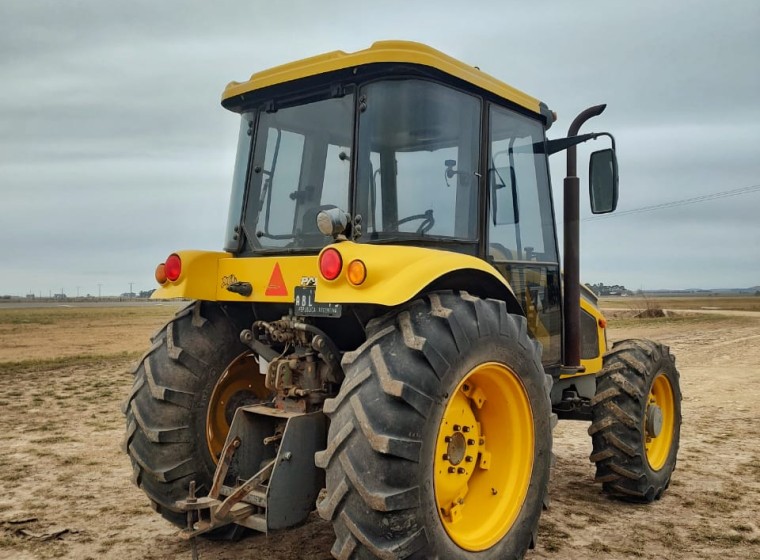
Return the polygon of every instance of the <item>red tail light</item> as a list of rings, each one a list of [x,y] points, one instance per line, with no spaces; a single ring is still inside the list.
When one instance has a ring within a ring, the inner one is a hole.
[[[342,258],[339,252],[333,248],[328,248],[322,252],[319,258],[319,266],[320,272],[325,279],[330,280],[336,279],[340,274],[342,267]]]
[[[166,259],[165,266],[165,272],[166,276],[169,281],[175,281],[180,277],[181,271],[182,266],[180,257],[176,254],[172,254]]]

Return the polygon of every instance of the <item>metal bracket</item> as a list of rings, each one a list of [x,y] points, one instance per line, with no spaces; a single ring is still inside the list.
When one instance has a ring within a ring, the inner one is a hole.
[[[176,502],[176,508],[188,514],[188,527],[179,534],[184,539],[190,539],[224,525],[235,523],[263,532],[288,527],[303,521],[313,509],[317,494],[324,484],[324,473],[314,465],[314,453],[326,446],[326,421],[322,412],[312,413],[287,412],[262,405],[241,407],[237,410],[213,477],[209,496],[195,497],[195,483],[191,484],[190,493],[187,499]]]

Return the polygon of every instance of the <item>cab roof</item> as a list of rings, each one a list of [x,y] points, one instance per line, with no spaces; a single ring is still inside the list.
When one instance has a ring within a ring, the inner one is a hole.
[[[229,82],[222,95],[222,102],[243,94],[304,78],[364,65],[388,63],[404,63],[429,67],[459,79],[537,114],[546,115],[546,106],[538,100],[500,81],[475,67],[463,63],[435,49],[419,43],[406,41],[379,41],[366,49],[351,53],[340,51],[334,51],[278,66],[253,74],[247,82]]]

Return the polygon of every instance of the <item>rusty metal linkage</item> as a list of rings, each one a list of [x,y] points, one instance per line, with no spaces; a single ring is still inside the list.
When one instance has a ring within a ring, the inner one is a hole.
[[[220,491],[225,479],[233,456],[235,452],[241,445],[241,439],[236,436],[233,440],[226,442],[222,451],[219,464],[214,475],[212,486],[210,491],[208,497],[215,499],[219,497]]]
[[[212,508],[212,519],[222,520],[228,517],[233,506],[238,503],[258,485],[263,483],[268,480],[273,470],[276,460],[275,458],[268,463],[258,472],[250,478],[242,485],[237,488],[220,506],[215,512]]]
[[[188,527],[180,533],[181,538],[193,541],[194,537],[212,530],[218,527],[241,520],[253,514],[255,510],[255,506],[240,502],[259,485],[266,483],[269,479],[276,463],[276,459],[272,460],[244,483],[233,490],[231,494],[223,501],[218,499],[230,463],[235,450],[240,446],[240,439],[236,438],[227,443],[222,453],[223,461],[219,466],[215,475],[211,493],[207,497],[195,497],[195,481],[191,483],[188,498],[177,502],[177,507],[182,511],[186,511],[188,516]],[[197,522],[192,521],[195,510],[199,517]],[[203,512],[208,511],[208,518],[204,519]]]

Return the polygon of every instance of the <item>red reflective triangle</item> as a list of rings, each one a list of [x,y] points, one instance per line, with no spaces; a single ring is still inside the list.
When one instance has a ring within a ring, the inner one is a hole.
[[[266,290],[264,295],[271,296],[287,296],[288,292],[278,262],[275,265]]]

